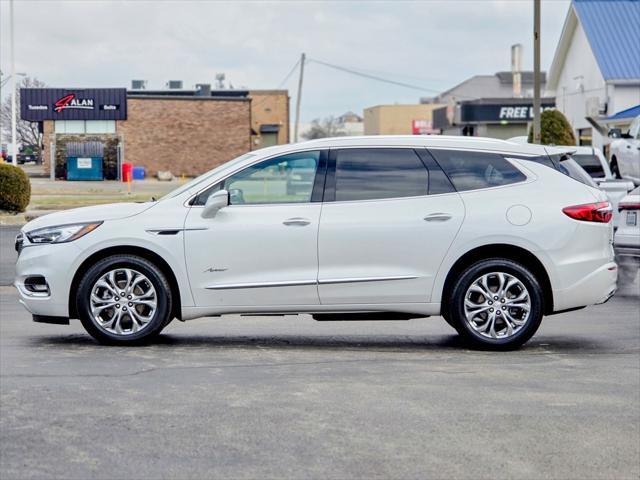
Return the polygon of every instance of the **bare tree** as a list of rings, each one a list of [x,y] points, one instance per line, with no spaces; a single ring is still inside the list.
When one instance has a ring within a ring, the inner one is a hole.
[[[42,134],[40,133],[38,123],[26,121],[19,118],[19,111],[16,128],[17,142],[24,146],[28,145],[33,146],[34,153],[40,154],[42,147]],[[2,135],[4,139],[8,139],[7,142],[11,142],[11,118],[12,114],[11,107],[11,95],[9,94],[2,102],[0,109],[0,114],[2,118]],[[45,86],[45,83],[36,78],[24,77],[16,86],[16,102],[18,110],[20,103],[20,88],[40,88]]]
[[[309,130],[303,133],[302,137],[308,140],[321,138],[343,136],[346,135],[340,122],[332,115],[321,120],[319,119],[314,119],[311,124]]]

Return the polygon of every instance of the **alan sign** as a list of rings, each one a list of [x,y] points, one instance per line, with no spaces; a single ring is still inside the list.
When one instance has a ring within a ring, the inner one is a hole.
[[[63,89],[41,88],[25,88],[20,90],[21,118],[28,121],[59,120],[127,120],[127,104],[126,89],[122,88],[90,89]]]

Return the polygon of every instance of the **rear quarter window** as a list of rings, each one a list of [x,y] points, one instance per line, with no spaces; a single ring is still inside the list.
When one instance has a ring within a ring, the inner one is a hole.
[[[434,157],[458,191],[466,191],[507,185],[516,183],[526,180],[526,176],[500,154],[487,152],[460,151],[450,150],[430,150]]]

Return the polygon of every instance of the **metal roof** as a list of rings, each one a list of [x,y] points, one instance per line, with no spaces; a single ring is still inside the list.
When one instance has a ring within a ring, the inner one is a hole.
[[[640,0],[573,0],[573,6],[587,37],[592,50],[605,80],[640,80]]]
[[[635,118],[636,116],[640,116],[640,105],[638,105],[619,112],[615,114],[608,117],[607,120],[617,120],[622,119]]]

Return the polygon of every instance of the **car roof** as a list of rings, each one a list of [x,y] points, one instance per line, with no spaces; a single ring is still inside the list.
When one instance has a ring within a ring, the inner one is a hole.
[[[546,153],[545,146],[530,144],[521,144],[499,139],[480,137],[448,136],[440,135],[372,135],[370,136],[348,136],[325,138],[278,146],[270,147],[260,150],[260,155],[267,154],[283,153],[302,149],[352,147],[383,147],[408,146],[432,148],[458,148],[484,150],[490,150],[528,155],[542,155]],[[565,153],[567,149],[562,149],[557,153]]]

